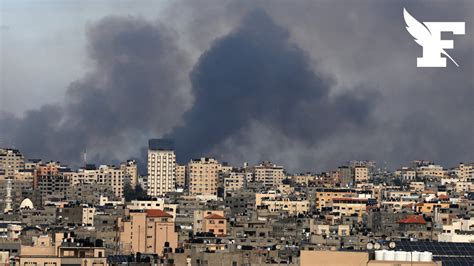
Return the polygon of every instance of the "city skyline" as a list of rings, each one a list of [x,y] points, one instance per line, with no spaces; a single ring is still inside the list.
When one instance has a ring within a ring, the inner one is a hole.
[[[0,0],[0,266],[418,266],[474,266],[474,0],[129,0]]]
[[[370,164],[371,169],[388,173],[402,170],[405,168],[413,169],[416,162],[422,165],[432,165],[441,167],[445,172],[454,169],[460,164],[473,164],[474,160],[466,160],[460,161],[452,165],[448,165],[431,160],[428,158],[410,160],[403,163],[392,168],[388,168],[386,162],[380,162],[376,160],[353,158],[348,161],[341,161],[335,167],[329,168],[309,168],[296,171],[291,171],[283,164],[279,162],[266,159],[254,162],[245,161],[241,164],[234,164],[230,163],[223,158],[218,158],[208,155],[197,157],[184,162],[179,162],[175,154],[173,139],[150,139],[148,145],[146,157],[145,161],[138,161],[137,158],[130,157],[122,161],[99,162],[86,159],[86,154],[83,154],[83,160],[79,163],[71,165],[60,160],[39,158],[30,158],[20,150],[12,147],[0,147],[0,149],[18,152],[27,162],[36,163],[56,163],[73,171],[95,167],[122,167],[132,161],[135,168],[136,173],[154,179],[159,179],[164,178],[166,185],[169,181],[171,187],[180,186],[176,181],[178,172],[178,168],[193,163],[199,162],[204,159],[214,161],[227,167],[238,169],[250,166],[256,166],[269,163],[282,168],[285,174],[291,174],[295,175],[312,173],[313,174],[325,174],[340,168],[352,166],[359,164]],[[173,190],[168,190],[162,193],[156,192],[156,196],[163,195]],[[137,184],[137,177],[133,178],[132,184]],[[159,168],[161,163],[164,168]],[[167,165],[170,159],[171,165]],[[153,170],[150,174],[150,166]],[[165,144],[159,142],[163,140]],[[152,145],[153,141],[157,141]],[[162,172],[164,176],[160,176]],[[153,163],[150,159],[153,158]]]
[[[368,2],[338,4],[304,1],[294,5],[229,1],[209,8],[187,2],[143,2],[131,5],[126,0],[115,6],[106,1],[100,4],[86,3],[81,13],[75,12],[79,4],[73,1],[68,5],[46,1],[41,3],[4,1],[2,5],[2,71],[0,109],[1,146],[19,148],[33,157],[58,158],[69,164],[80,161],[84,150],[95,162],[123,161],[127,156],[145,160],[146,140],[155,137],[174,137],[177,143],[177,158],[184,161],[206,155],[222,158],[234,164],[272,160],[298,172],[313,164],[325,169],[356,157],[391,163],[390,168],[417,158],[427,158],[449,166],[473,157],[474,138],[472,134],[473,63],[469,48],[473,46],[472,1],[457,1],[453,4],[425,1],[373,5]],[[456,38],[452,56],[458,60],[460,67],[450,66],[440,69],[417,69],[415,64],[421,50],[406,31],[402,13],[404,7],[422,21],[466,21],[466,34]],[[36,18],[54,11],[62,16],[40,20]],[[29,7],[43,11],[29,16]]]

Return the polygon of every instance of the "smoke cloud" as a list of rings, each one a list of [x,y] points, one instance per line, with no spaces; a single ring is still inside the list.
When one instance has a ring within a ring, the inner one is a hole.
[[[81,161],[81,153],[87,150],[89,161],[108,162],[126,159],[132,156],[144,158],[147,139],[162,136],[176,138],[178,161],[187,162],[190,158],[206,155],[236,164],[245,161],[255,163],[261,160],[272,160],[292,171],[309,170],[328,170],[352,159],[371,159],[394,168],[416,159],[432,160],[449,168],[460,161],[472,160],[474,153],[473,100],[474,96],[473,57],[474,37],[473,0],[457,0],[453,3],[418,1],[411,3],[384,1],[376,4],[362,0],[343,4],[323,1],[280,2],[276,4],[272,1],[220,1],[206,0],[205,4],[193,1],[175,1],[154,19],[160,20],[161,24],[134,17],[107,17],[87,29],[87,52],[91,65],[88,74],[69,85],[62,104],[51,104],[17,115],[6,113],[0,114],[0,142],[5,146],[14,146],[25,152],[26,156],[60,160],[74,165]],[[466,34],[462,36],[443,36],[454,41],[456,47],[448,52],[461,64],[459,68],[449,63],[447,68],[416,68],[416,58],[422,54],[422,49],[405,29],[402,13],[404,7],[420,21],[466,21]],[[141,9],[150,10],[150,3],[145,3]],[[18,79],[13,75],[5,75],[4,79]],[[135,8],[140,9],[140,3],[134,3]]]
[[[77,166],[82,160],[82,153],[87,151],[90,161],[108,162],[129,157],[132,150],[137,151],[150,136],[163,134],[170,130],[180,122],[180,117],[190,103],[189,91],[185,85],[187,77],[181,70],[187,67],[187,58],[177,45],[175,34],[161,26],[153,24],[141,18],[127,17],[106,17],[88,29],[87,33],[88,41],[87,49],[94,69],[83,78],[72,83],[69,87],[63,104],[44,106],[36,110],[29,111],[22,117],[16,117],[10,114],[1,114],[0,126],[7,142],[22,150],[28,157],[60,160]]]
[[[289,32],[276,24],[263,10],[258,9],[245,16],[239,26],[229,34],[215,41],[207,51],[202,55],[191,73],[192,91],[196,100],[193,106],[184,116],[184,126],[177,129],[170,135],[177,139],[178,157],[187,159],[212,153],[218,153],[223,142],[231,138],[237,147],[251,137],[243,131],[252,124],[262,124],[274,132],[308,145],[315,145],[334,132],[342,130],[357,130],[371,124],[371,111],[374,105],[374,96],[365,92],[351,93],[330,97],[330,91],[334,81],[329,76],[313,71],[309,56],[295,44],[291,42]],[[275,141],[274,145],[278,146],[281,142]],[[262,152],[262,160],[266,154]]]

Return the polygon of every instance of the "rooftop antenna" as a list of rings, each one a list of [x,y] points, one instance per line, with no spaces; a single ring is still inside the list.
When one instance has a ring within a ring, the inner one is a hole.
[[[87,151],[85,150],[83,154],[83,158],[84,168],[87,164]]]

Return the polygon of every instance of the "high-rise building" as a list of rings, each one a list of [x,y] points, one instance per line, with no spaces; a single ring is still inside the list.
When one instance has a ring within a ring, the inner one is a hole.
[[[7,149],[0,148],[0,179],[4,179],[5,177],[14,178],[16,171],[17,173],[20,169],[24,169],[25,164],[25,160],[24,157],[20,151],[15,149],[11,149],[7,148]]]
[[[168,139],[149,139],[148,158],[148,182],[147,193],[151,196],[161,196],[167,193],[175,190],[176,174],[176,159],[173,141]]]
[[[217,195],[217,192],[219,180],[219,170],[221,166],[218,161],[212,158],[201,158],[199,159],[194,159],[188,164],[189,186],[189,190],[191,195]]]

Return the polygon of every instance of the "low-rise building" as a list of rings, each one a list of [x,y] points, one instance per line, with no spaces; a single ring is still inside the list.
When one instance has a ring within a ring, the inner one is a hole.
[[[164,248],[169,247],[173,249],[177,248],[178,244],[178,235],[175,229],[175,223],[172,215],[156,208],[143,211],[131,211],[122,219],[118,221],[120,247],[122,254],[130,254],[138,252],[143,253],[163,254]]]

